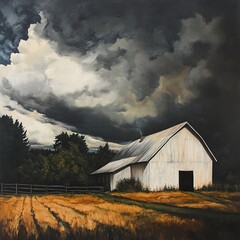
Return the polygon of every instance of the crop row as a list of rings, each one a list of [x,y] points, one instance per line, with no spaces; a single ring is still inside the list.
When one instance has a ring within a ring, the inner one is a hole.
[[[106,201],[90,195],[79,195],[77,196],[35,196],[0,198],[0,239],[42,239],[77,239],[81,238],[102,239],[114,239],[114,236],[121,236],[121,239],[137,239],[139,235],[158,236],[169,237],[172,231],[168,229],[173,229],[178,232],[179,238],[184,237],[190,229],[196,233],[200,231],[203,224],[193,219],[184,219],[179,217],[144,209],[136,206],[117,203]]]

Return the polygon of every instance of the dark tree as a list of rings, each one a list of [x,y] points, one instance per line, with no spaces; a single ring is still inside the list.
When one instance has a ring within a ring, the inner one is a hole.
[[[70,138],[67,132],[62,132],[62,133],[56,136],[55,138],[54,149],[56,149],[57,150],[60,146],[67,149],[68,147],[69,149],[70,143],[69,145],[70,139]]]
[[[68,149],[61,147],[59,147],[58,151],[54,154],[50,155],[49,168],[47,175],[48,179],[49,182],[52,183],[70,185],[76,184],[77,185],[84,185],[86,184],[88,179],[87,170],[87,162],[86,158],[81,152],[76,144],[70,143],[69,147]]]
[[[29,157],[21,166],[16,169],[15,175],[19,182],[25,183],[42,184],[49,184],[82,185],[86,185],[88,181],[87,167],[87,163],[86,156],[81,153],[77,145],[70,143],[67,149],[59,145],[57,151],[35,150],[31,150]]]
[[[14,121],[10,116],[5,115],[0,118],[0,161],[1,167],[0,171],[1,175],[0,174],[0,179],[6,181],[11,180],[11,176],[10,171],[19,166],[27,158],[29,150],[29,142],[27,136],[26,130],[24,130],[23,125],[18,120]]]
[[[103,146],[99,146],[97,153],[94,153],[89,156],[89,172],[93,171],[103,166],[109,162],[110,162],[112,158],[113,158],[116,153],[110,149],[108,143],[107,143]]]
[[[23,164],[22,164],[17,168],[13,171],[13,176],[14,174],[16,181],[14,181],[20,183],[37,184],[48,184],[46,171],[47,172],[48,172],[49,166],[48,155],[45,156],[40,154],[38,155],[33,155],[31,154],[28,159],[25,160]]]
[[[111,151],[107,142],[103,147],[101,146],[100,145],[97,153],[97,157],[98,167],[101,167],[108,163],[113,157],[115,154],[112,150]]]
[[[54,149],[57,150],[61,147],[67,149],[69,149],[72,144],[78,147],[79,151],[83,154],[86,155],[88,152],[88,147],[86,143],[85,137],[78,134],[74,134],[68,135],[68,133],[64,132],[63,132],[55,137]]]

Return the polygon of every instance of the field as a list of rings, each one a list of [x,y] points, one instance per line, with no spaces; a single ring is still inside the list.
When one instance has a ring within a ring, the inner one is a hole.
[[[202,192],[177,192],[135,193],[89,194],[83,195],[8,196],[4,196],[0,197],[0,240],[23,239],[21,240],[36,239],[43,240],[47,239],[51,240],[70,239],[68,240],[81,239],[161,239],[239,239],[240,229],[240,193]]]

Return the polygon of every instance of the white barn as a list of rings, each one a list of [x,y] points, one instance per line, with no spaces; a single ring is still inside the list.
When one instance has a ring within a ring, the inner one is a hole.
[[[153,191],[163,189],[164,187],[175,188],[186,190],[198,189],[206,185],[212,184],[213,161],[217,160],[203,139],[189,123],[185,122],[172,127],[137,140],[123,147],[116,155],[113,160],[101,168],[92,173],[93,175],[97,175],[104,180],[105,186],[107,189],[114,190],[118,181],[125,178],[133,178],[138,179],[142,182],[143,186]]]

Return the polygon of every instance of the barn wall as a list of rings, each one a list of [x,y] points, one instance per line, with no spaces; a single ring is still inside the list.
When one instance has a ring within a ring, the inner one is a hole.
[[[123,179],[126,178],[130,178],[131,176],[131,171],[130,167],[127,167],[122,170],[116,173],[111,174],[110,177],[110,190],[114,190],[116,187],[116,185],[118,181]]]
[[[150,178],[150,168],[148,163],[139,163],[141,164],[137,164],[131,165],[131,177],[132,177],[139,180],[143,185],[143,187],[148,187]]]
[[[146,166],[145,162],[144,164],[142,163],[138,164],[135,164],[131,166],[131,177],[139,180],[142,182],[143,180],[143,174]]]
[[[175,135],[169,141],[149,163],[150,173],[148,186],[151,190],[155,190],[164,188],[165,186],[170,187],[179,188],[179,171],[193,171],[194,177],[194,188],[196,189],[200,188],[205,185],[212,184],[212,159],[206,151],[202,144],[187,128],[184,128]]]

